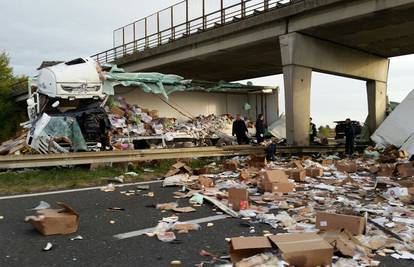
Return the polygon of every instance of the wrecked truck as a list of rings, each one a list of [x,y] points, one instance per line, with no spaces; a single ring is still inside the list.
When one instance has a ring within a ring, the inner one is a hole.
[[[41,154],[52,153],[62,153],[72,151],[85,151],[94,146],[102,147],[109,145],[108,133],[110,128],[109,120],[103,106],[104,101],[107,96],[103,91],[104,78],[101,67],[93,60],[89,58],[81,58],[61,63],[56,65],[40,69],[37,76],[29,79],[27,107],[29,120],[25,126],[30,129],[26,140],[28,145]]]
[[[191,82],[177,75],[166,75],[158,73],[128,73],[114,65],[102,65],[90,58],[80,58],[66,62],[63,62],[40,69],[38,75],[28,80],[28,92],[27,109],[29,121],[21,125],[30,130],[26,140],[29,146],[41,154],[52,153],[63,153],[72,151],[103,150],[111,149],[110,142],[110,133],[111,125],[105,107],[109,97],[114,95],[114,87],[118,85],[138,87],[144,91],[163,95],[166,99],[170,93],[187,88]]]
[[[42,64],[37,76],[29,79],[27,107],[29,121],[21,125],[28,130],[26,142],[31,148],[40,153],[62,153],[76,151],[91,151],[129,148],[135,145],[134,140],[162,140],[162,147],[167,147],[164,142],[171,142],[185,138],[196,145],[201,146],[216,135],[223,140],[219,133],[228,134],[222,130],[231,122],[231,117],[227,114],[219,116],[214,115],[186,116],[190,120],[185,122],[179,121],[174,118],[160,118],[157,113],[126,102],[122,97],[114,98],[115,92],[115,86],[137,88],[146,93],[159,94],[165,104],[174,109],[174,105],[168,104],[169,95],[175,92],[193,91],[198,92],[243,92],[247,96],[248,92],[261,93],[265,89],[273,92],[276,88],[220,82],[214,83],[203,81],[186,80],[178,75],[155,73],[129,73],[114,65],[105,64],[101,66],[91,58],[79,58],[66,62],[54,62],[51,66]]]

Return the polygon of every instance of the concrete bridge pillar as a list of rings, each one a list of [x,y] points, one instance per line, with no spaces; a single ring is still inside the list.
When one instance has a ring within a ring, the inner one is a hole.
[[[281,51],[285,90],[286,126],[287,140],[289,145],[302,146],[309,145],[310,92],[311,88],[311,74],[313,70],[320,72],[363,80],[367,81],[367,87],[369,111],[369,125],[371,133],[378,127],[385,118],[386,104],[386,93],[388,74],[389,60],[387,59],[326,41],[318,39],[295,32],[280,36],[279,38]]]
[[[383,82],[375,81],[367,81],[367,85],[368,107],[369,111],[368,123],[369,131],[372,135],[375,131],[385,119],[386,115],[387,101],[387,84]]]

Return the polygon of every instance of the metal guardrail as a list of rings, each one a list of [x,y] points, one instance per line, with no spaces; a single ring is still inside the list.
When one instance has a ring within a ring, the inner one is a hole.
[[[77,165],[107,163],[119,163],[169,159],[199,158],[208,157],[226,157],[246,155],[264,155],[265,151],[263,147],[246,145],[240,145],[242,146],[208,147],[182,148],[174,149],[158,149],[115,151],[91,152],[82,152],[55,154],[41,155],[0,156],[0,170],[9,169],[32,168]],[[299,147],[281,146],[277,146],[276,152],[283,154],[305,154],[322,153],[345,152],[345,146],[303,146]],[[356,150],[363,150],[366,146],[358,146]]]
[[[244,145],[246,146],[207,147],[186,148],[172,149],[158,149],[115,151],[91,152],[82,152],[40,155],[1,156],[0,157],[0,169],[38,168],[43,167],[64,166],[89,164],[112,163],[136,162],[153,160],[174,159],[193,158],[230,156],[234,156],[256,154],[264,154],[264,150],[259,147]]]
[[[112,62],[125,56],[142,52],[148,49],[156,47],[173,42],[176,40],[185,38],[191,35],[210,30],[233,23],[277,9],[285,7],[306,0],[202,0],[185,0],[144,18],[114,30],[113,35],[113,48],[91,56],[100,63]]]

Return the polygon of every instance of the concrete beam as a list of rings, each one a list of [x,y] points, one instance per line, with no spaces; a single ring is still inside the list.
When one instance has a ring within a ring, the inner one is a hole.
[[[316,71],[364,80],[375,80],[387,83],[389,62],[388,58],[383,58],[340,45],[318,39],[298,33],[292,33],[280,36],[280,44],[282,55],[282,62],[283,66],[290,65],[298,65],[308,67]]]
[[[385,120],[386,116],[387,94],[387,84],[382,82],[374,81],[368,81],[367,84],[368,108],[369,114],[368,121],[368,125],[370,134],[373,134],[380,124]]]
[[[311,83],[312,69],[304,67],[292,65],[283,67],[285,91],[286,132],[288,145],[299,146],[309,146],[310,117],[310,109]]]

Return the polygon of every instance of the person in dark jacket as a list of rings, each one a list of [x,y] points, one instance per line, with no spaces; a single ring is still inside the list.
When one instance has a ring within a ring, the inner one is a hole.
[[[310,144],[311,144],[315,143],[315,139],[317,135],[317,131],[316,126],[312,121],[312,118],[310,118]]]
[[[345,151],[346,155],[351,156],[353,155],[354,151],[354,150],[355,130],[350,119],[348,118],[347,117],[344,130],[345,134],[345,141],[346,139],[345,146]]]
[[[241,118],[240,114],[237,114],[235,121],[233,122],[232,133],[233,136],[236,136],[238,144],[240,145],[243,144],[248,144],[250,140],[249,139],[246,134],[248,132],[245,121],[242,119]]]
[[[257,143],[259,144],[263,142],[264,140],[265,127],[264,122],[264,118],[263,114],[260,114],[257,118],[255,126],[256,128],[256,135]]]

